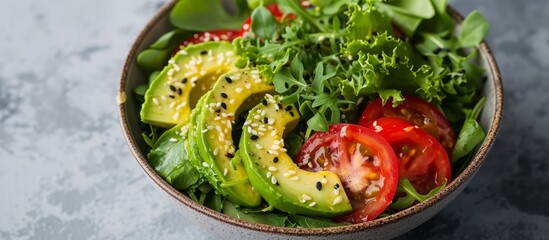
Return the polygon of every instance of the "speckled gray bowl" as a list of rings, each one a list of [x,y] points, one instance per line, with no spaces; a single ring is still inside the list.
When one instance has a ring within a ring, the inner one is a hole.
[[[138,53],[149,46],[160,36],[171,29],[168,18],[170,10],[177,1],[171,1],[162,7],[154,17],[145,27],[135,41],[128,55],[123,70],[119,90],[119,96],[129,96],[119,106],[120,119],[125,137],[138,163],[157,188],[170,198],[177,210],[190,220],[203,227],[205,231],[217,234],[232,239],[271,239],[275,238],[294,239],[310,237],[316,239],[386,239],[394,237],[413,229],[431,218],[447,205],[462,191],[479,169],[496,136],[502,116],[503,93],[500,75],[496,62],[487,44],[483,43],[480,48],[487,71],[488,79],[485,85],[484,94],[488,100],[481,115],[480,123],[487,132],[487,136],[475,155],[470,165],[442,191],[426,201],[398,213],[365,223],[338,227],[309,229],[276,227],[239,220],[207,208],[193,201],[175,189],[160,177],[149,165],[146,158],[146,145],[140,136],[139,121],[139,103],[132,97],[132,90],[137,86],[146,82],[148,77],[137,67],[136,58]],[[448,9],[456,21],[460,22],[464,19],[452,9]]]

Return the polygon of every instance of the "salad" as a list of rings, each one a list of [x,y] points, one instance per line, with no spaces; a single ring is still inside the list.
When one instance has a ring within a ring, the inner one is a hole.
[[[477,146],[484,140],[485,132],[477,121],[485,101],[481,94],[486,79],[477,48],[488,32],[488,23],[476,10],[468,15],[459,29],[447,11],[447,0],[236,0],[237,14],[229,14],[219,0],[192,1],[179,0],[171,11],[170,20],[174,27],[138,55],[137,62],[149,76],[149,82],[134,89],[135,96],[141,101],[142,137],[149,146],[148,160],[157,173],[174,187],[195,201],[212,209],[237,218],[258,223],[290,227],[325,227],[361,223],[392,214],[424,201],[439,192],[468,165]]]

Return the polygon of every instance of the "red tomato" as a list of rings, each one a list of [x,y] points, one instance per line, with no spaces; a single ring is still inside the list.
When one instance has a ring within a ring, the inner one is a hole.
[[[349,213],[334,218],[335,221],[343,222],[360,223],[374,219],[385,210],[392,200],[398,184],[398,163],[391,146],[380,136],[373,131],[362,126],[351,124],[337,124],[330,126],[329,132],[318,132],[306,141],[300,150],[296,162],[302,169],[315,172],[325,170],[332,171],[340,177],[345,191],[354,209]],[[335,191],[339,191],[338,187]]]
[[[182,42],[181,47],[184,47],[188,45],[211,41],[231,41],[240,35],[238,31],[230,30],[215,30],[213,31],[198,33],[194,34],[192,37]]]
[[[395,117],[407,120],[413,123],[429,133],[437,139],[443,146],[447,154],[451,154],[454,148],[456,141],[456,136],[450,124],[442,112],[436,107],[430,103],[422,99],[410,96],[405,96],[405,100],[395,108],[392,107],[392,101],[391,99],[383,106],[380,98],[373,101],[366,107],[360,119],[359,124],[365,126],[370,122],[381,117]]]
[[[433,137],[433,136],[409,122],[398,118],[387,117],[383,117],[365,124],[375,131],[390,143],[398,159],[399,173],[400,178],[407,178],[418,192],[422,194],[426,194],[431,190],[443,184],[445,180],[450,182],[451,178],[451,168],[449,158],[441,144]]]

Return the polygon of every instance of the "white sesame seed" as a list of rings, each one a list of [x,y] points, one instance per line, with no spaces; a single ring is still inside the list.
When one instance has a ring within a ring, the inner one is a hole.
[[[216,116],[214,119],[216,121],[218,121],[222,118],[220,116]]]
[[[169,141],[172,142],[176,142],[179,141],[175,138],[170,138]]]
[[[311,200],[313,199],[309,196],[305,194],[302,194],[302,199],[307,200],[305,201]]]
[[[274,124],[275,120],[274,118],[269,118],[268,121],[269,126],[270,125]]]
[[[204,129],[203,131],[202,129],[202,133],[204,133],[208,132],[208,129]]]
[[[334,189],[334,195],[339,195],[339,193],[340,189],[338,188],[336,189]]]
[[[216,156],[217,156],[218,152],[218,149],[217,148],[213,150],[213,155]]]
[[[268,178],[271,178],[272,174],[269,170],[266,174],[267,179]]]
[[[277,171],[277,168],[273,166],[271,166],[267,169],[269,169],[269,171],[274,171],[272,172]]]
[[[333,206],[334,205],[341,203],[343,199],[342,200],[342,196],[339,196],[335,198],[333,202]]]
[[[298,176],[294,176],[290,178],[290,180],[297,181],[299,180],[299,177]]]
[[[236,99],[233,99],[229,100],[230,105],[231,104],[234,104],[235,100]]]
[[[241,88],[237,88],[234,90],[238,93],[241,93],[243,89]]]
[[[259,149],[263,149],[263,146],[259,145],[261,144],[256,144],[256,148]]]
[[[228,173],[228,168],[224,168],[223,176],[226,176]]]
[[[251,120],[248,120],[244,122],[243,126],[247,126],[247,125],[251,124]]]
[[[206,162],[202,162],[202,165],[205,167],[209,167],[209,166]]]
[[[246,89],[251,89],[252,85],[251,87],[251,83],[248,83],[245,85]]]
[[[152,98],[153,101],[155,105],[159,105],[159,100],[156,98]]]
[[[207,127],[208,130],[213,130],[214,128],[214,127],[210,125],[210,126]]]
[[[383,131],[383,127],[379,126],[375,126],[375,132],[379,132]]]
[[[272,176],[271,179],[272,184],[276,184],[277,182],[277,180],[275,176]]]
[[[177,112],[173,115],[173,119],[175,120],[178,120],[179,118],[179,112]]]
[[[264,136],[264,133],[262,132],[258,132],[256,133],[260,136]]]
[[[316,204],[316,202],[311,202],[309,205],[309,207],[314,207]]]
[[[309,168],[313,168],[313,166],[312,162],[310,162],[307,164]]]

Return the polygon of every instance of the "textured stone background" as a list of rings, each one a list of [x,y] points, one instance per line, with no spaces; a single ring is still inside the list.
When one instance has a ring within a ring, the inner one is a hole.
[[[207,233],[193,225],[173,210],[166,199],[154,189],[134,160],[122,136],[118,121],[115,98],[119,76],[124,59],[134,38],[164,0],[50,0],[1,0],[0,8],[0,239],[215,239]],[[478,8],[493,25],[489,40],[502,70],[505,89],[505,114],[499,136],[484,166],[466,190],[447,208],[430,221],[402,237],[428,239],[482,238],[487,239],[545,239],[549,230],[549,176],[547,167],[549,140],[549,93],[549,0],[516,1],[512,0],[455,0],[452,4],[464,13]]]

